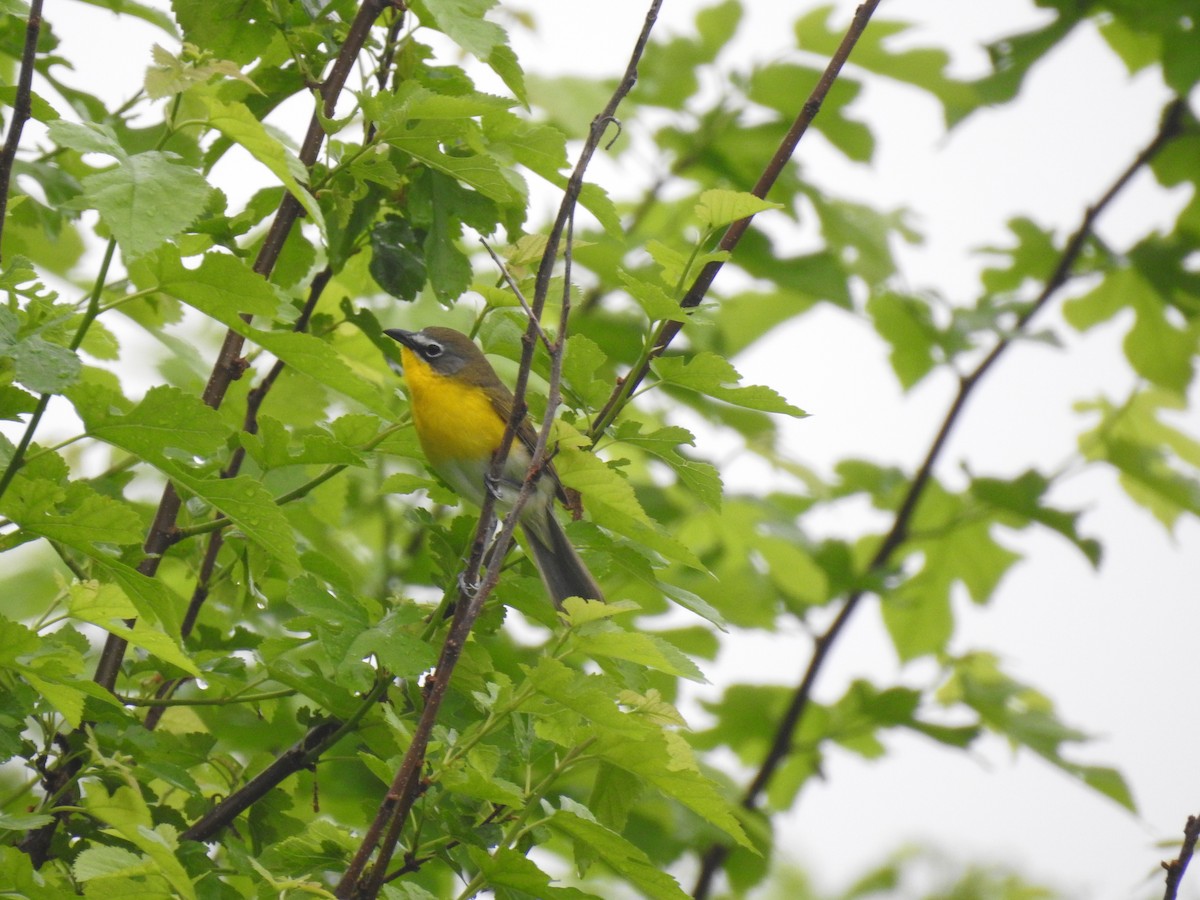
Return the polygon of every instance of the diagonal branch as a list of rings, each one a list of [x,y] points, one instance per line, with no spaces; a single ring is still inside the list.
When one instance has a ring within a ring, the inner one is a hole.
[[[790,160],[799,142],[816,116],[851,52],[864,31],[880,0],[867,0],[859,6],[845,35],[787,133],[751,191],[757,197],[764,199]],[[650,370],[651,362],[665,351],[683,327],[683,321],[671,320],[659,325],[647,350],[627,375],[618,382],[608,400],[595,419],[589,435],[594,442],[615,419]],[[709,262],[703,267],[678,305],[685,310],[697,307],[704,299],[724,264],[723,258]],[[732,252],[750,226],[753,215],[734,222],[727,228],[716,249],[726,255]]]
[[[1189,816],[1184,830],[1184,839],[1178,856],[1170,862],[1163,862],[1162,866],[1166,871],[1164,900],[1175,900],[1182,878],[1195,851],[1197,843],[1200,838],[1200,816]]]
[[[1095,203],[1087,208],[1078,227],[1068,240],[1054,268],[1038,296],[1020,316],[1011,332],[997,340],[992,349],[969,374],[961,378],[959,388],[920,467],[910,483],[889,530],[867,566],[866,575],[881,573],[890,563],[895,553],[906,540],[911,519],[932,475],[933,470],[974,389],[1010,346],[1015,338],[1025,333],[1032,318],[1045,307],[1067,281],[1076,262],[1091,236],[1097,219],[1142,168],[1182,131],[1186,103],[1177,99],[1165,109],[1157,134]],[[811,658],[775,733],[772,744],[761,766],[743,795],[741,805],[748,810],[757,810],[761,795],[791,751],[793,736],[809,704],[813,687],[830,649],[866,595],[864,589],[856,589],[847,595],[839,612],[828,628],[815,639]],[[730,851],[725,845],[714,844],[705,852],[693,896],[698,900],[708,896],[712,880]]]
[[[43,0],[32,0],[26,26],[26,34],[12,116],[2,151],[0,151],[0,235],[3,231],[12,173],[24,126],[31,116],[32,79],[41,24]]]
[[[321,88],[322,114],[327,118],[332,117],[337,99],[375,21],[390,3],[403,8],[402,0],[364,0],[328,75]],[[138,567],[140,574],[154,576],[162,557],[172,542],[172,535],[181,505],[180,497],[172,484],[168,483],[164,490],[144,546],[144,556]],[[202,396],[205,403],[214,409],[219,407],[231,383],[242,375],[245,365],[240,355],[245,339],[231,328],[227,333]],[[282,250],[284,242],[302,211],[299,201],[290,193],[285,193],[252,269],[265,278],[272,272]],[[110,690],[114,688],[127,645],[124,639],[110,634],[102,651],[94,678],[96,683]],[[324,137],[319,115],[314,110],[300,154],[300,162],[308,169],[315,163]]]
[[[403,0],[363,0],[328,77],[321,88],[324,117],[331,117],[338,97],[376,19],[389,4],[403,9]],[[153,577],[164,554],[171,544],[182,499],[169,481],[164,489],[143,547],[144,556],[137,568],[142,575]],[[227,334],[203,395],[204,402],[215,408],[219,406],[231,382],[241,375],[245,365],[240,356],[243,339],[231,330]],[[303,208],[289,192],[284,196],[253,269],[265,278],[273,271],[287,236]],[[125,639],[109,634],[100,655],[93,681],[111,692],[114,688],[127,647]],[[51,822],[30,832],[20,846],[31,858],[35,867],[39,867],[49,858],[50,844],[61,818],[57,814]],[[300,156],[301,161],[307,169],[315,163],[323,140],[320,118],[314,110]],[[74,775],[78,765],[72,765],[52,774],[54,778]],[[34,0],[33,9],[40,9],[40,0]]]
[[[375,898],[387,877],[387,870],[401,831],[420,792],[420,776],[428,745],[455,667],[483,604],[495,586],[523,506],[546,461],[547,440],[557,403],[557,381],[561,374],[567,309],[564,301],[563,318],[552,358],[551,388],[546,413],[522,488],[505,518],[500,533],[488,548],[487,536],[493,532],[496,518],[494,493],[486,490],[470,556],[459,580],[459,595],[455,613],[435,670],[426,685],[426,703],[407,752],[357,852],[335,889],[337,897]],[[535,348],[558,249],[571,222],[587,168],[619,106],[637,82],[637,70],[663,0],[652,0],[624,75],[603,111],[593,119],[589,133],[568,183],[539,266],[510,417],[500,446],[494,456],[489,477],[499,479],[517,430],[526,413],[525,396]],[[485,557],[490,561],[481,580],[475,580]]]
[[[187,641],[208,595],[219,552],[224,543],[224,529],[217,529],[210,534],[191,597],[180,626],[180,641]],[[242,430],[248,434],[256,434],[258,430],[258,413],[272,387],[287,365],[281,358],[276,361],[260,383],[248,392]],[[332,267],[327,266],[313,278],[309,288],[309,295],[293,327],[295,333],[307,331],[313,310],[333,275]],[[221,474],[221,478],[231,478],[238,474],[246,454],[244,445],[238,445]],[[164,681],[155,694],[156,699],[165,700],[171,697],[180,686],[190,680],[190,675]],[[148,730],[153,730],[170,705],[164,703],[149,709],[143,724]]]

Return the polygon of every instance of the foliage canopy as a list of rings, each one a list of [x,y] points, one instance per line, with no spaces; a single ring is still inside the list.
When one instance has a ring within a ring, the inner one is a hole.
[[[1155,68],[1178,99],[1200,80],[1200,43],[1189,1],[1044,2],[1046,25],[994,43],[989,76],[959,80],[940,48],[895,49],[907,26],[861,11],[849,67],[830,71],[849,21],[826,6],[803,11],[778,59],[729,57],[744,11],[738,0],[703,7],[689,32],[651,40],[637,59],[637,85],[540,74],[512,51],[509,31],[528,25],[492,0],[330,0],[174,0],[170,7],[95,1],[161,30],[141,92],[111,109],[57,53],[56,6],[25,45],[41,2],[4,4],[0,97],[9,125],[33,117],[0,165],[5,201],[0,270],[0,465],[0,752],[0,887],[31,897],[122,895],[215,898],[268,895],[590,897],[622,890],[660,899],[762,885],[801,891],[774,852],[772,814],[791,808],[830,752],[879,756],[896,728],[963,750],[990,732],[1028,749],[1123,806],[1133,801],[1118,771],[1075,762],[1065,749],[1085,736],[1059,719],[1050,700],[983,652],[950,653],[955,596],[986,604],[1019,558],[999,532],[1048,528],[1098,567],[1103,549],[1051,495],[1061,471],[1033,465],[1017,476],[941,480],[943,443],[972,391],[1016,340],[1057,339],[1126,316],[1125,357],[1139,384],[1126,399],[1088,398],[1077,462],[1116,469],[1126,490],[1167,528],[1200,512],[1200,441],[1172,423],[1194,381],[1199,337],[1200,131],[1184,99],[1172,100],[1145,149],[1064,235],[1014,218],[972,298],[951,304],[908,283],[896,247],[921,238],[904,213],[846,199],[780,150],[812,91],[823,100],[810,128],[850,163],[870,163],[877,137],[854,103],[872,80],[898,81],[937,100],[948,127],[1020,95],[1027,75],[1077,28],[1096,28],[1131,73]],[[493,554],[499,582],[480,570],[479,518],[425,470],[382,329],[435,323],[471,331],[507,378],[526,380],[534,421],[556,409],[554,463],[586,512],[567,528],[613,602],[551,608],[524,554]],[[962,386],[923,465],[910,471],[855,457],[820,477],[779,436],[805,399],[743,382],[735,358],[823,304],[861,316],[886,343],[898,383],[910,391],[938,372],[956,372]],[[704,727],[689,731],[677,707],[727,640],[790,623],[814,633],[799,688],[732,682],[704,706]],[[925,689],[857,681],[830,704],[811,696],[826,653],[869,598],[876,598],[899,660],[935,659],[941,676]],[[1162,185],[1192,190],[1173,226],[1114,249],[1095,239],[1093,222],[1144,168]],[[817,536],[810,516],[865,498],[885,523],[848,539]],[[726,488],[716,446],[756,455],[778,475],[769,493]],[[656,174],[638,196],[574,167],[582,149]],[[956,896],[1032,896],[1014,880],[971,871]],[[865,876],[851,897],[898,888],[905,862],[898,859]],[[282,133],[287,109],[313,110],[307,133]],[[539,199],[567,194],[566,216],[546,222]],[[547,340],[530,328],[525,297],[539,310]],[[236,168],[244,196],[221,182],[222,166]],[[1034,317],[1054,304],[1063,315],[1050,326]],[[592,120],[614,97],[617,119]]]

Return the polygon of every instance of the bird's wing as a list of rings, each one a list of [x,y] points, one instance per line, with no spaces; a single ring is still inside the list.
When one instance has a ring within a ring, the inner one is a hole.
[[[551,460],[547,458],[543,470],[543,477],[550,478],[558,499],[571,509],[577,508],[578,501],[572,501],[563,485]],[[538,435],[527,415],[517,428],[516,437],[531,455],[534,451]],[[493,408],[506,424],[512,413],[513,395],[504,387],[503,393],[490,397]]]

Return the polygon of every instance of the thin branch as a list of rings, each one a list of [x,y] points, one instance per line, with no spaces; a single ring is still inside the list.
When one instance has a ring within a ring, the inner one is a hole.
[[[503,261],[485,238],[481,236],[480,242],[496,265],[503,279],[508,285],[530,321],[535,322],[537,334],[543,345],[547,350],[551,350],[552,342],[535,316],[529,303]]]
[[[185,641],[189,636],[207,599],[218,556],[223,543],[224,529],[216,529],[211,532],[197,576],[196,583],[180,627],[180,640]],[[260,383],[248,392],[242,429],[246,434],[258,433],[258,415],[264,400],[287,364],[282,360],[277,360]],[[293,332],[300,333],[306,331],[314,309],[333,274],[332,267],[328,266],[313,279],[305,305],[293,326]],[[238,474],[245,457],[245,445],[239,445],[221,474],[222,478],[231,478]],[[190,675],[165,681],[156,693],[156,700],[167,701],[180,686],[190,680]],[[143,723],[147,729],[153,730],[171,703],[153,704]]]
[[[1137,173],[1171,140],[1181,132],[1186,105],[1183,100],[1176,100],[1165,109],[1158,132],[1094,205],[1087,208],[1077,229],[1068,240],[1040,294],[1022,314],[1013,329],[1001,338],[971,373],[961,379],[959,388],[923,461],[907,490],[890,528],[867,566],[866,575],[881,573],[890,563],[896,551],[907,540],[909,524],[929,482],[934,468],[975,387],[1010,346],[1014,338],[1023,334],[1032,318],[1047,305],[1065,283],[1092,233],[1096,220]],[[848,594],[841,609],[829,627],[815,639],[812,656],[775,733],[772,744],[760,768],[744,793],[741,804],[747,810],[756,810],[761,795],[778,769],[791,752],[793,736],[810,702],[812,689],[830,649],[866,595],[866,590],[857,589]],[[708,896],[713,878],[729,853],[726,845],[714,844],[705,852],[693,896],[698,900]]]
[[[755,196],[764,199],[792,157],[799,142],[816,116],[852,50],[864,31],[880,0],[867,0],[859,6],[845,35],[787,133],[751,191]],[[651,362],[663,353],[683,327],[683,321],[672,320],[660,324],[647,350],[627,375],[617,383],[609,399],[596,417],[589,434],[594,443],[612,423],[650,370]],[[691,309],[700,305],[724,264],[723,258],[709,262],[703,267],[678,305],[683,309]],[[726,257],[734,250],[751,223],[753,215],[733,222],[727,229],[716,248]]]
[[[391,681],[390,677],[381,672],[370,692],[364,696],[357,709],[345,721],[330,719],[313,726],[299,741],[283,753],[257,776],[226,798],[180,835],[183,840],[208,841],[236,818],[291,775],[313,766],[323,753],[356,728],[358,723],[385,694]]]
[[[1166,887],[1163,900],[1176,900],[1178,889],[1190,861],[1195,851],[1197,842],[1200,838],[1200,816],[1189,816],[1184,831],[1184,839],[1178,856],[1169,862],[1163,862],[1162,866],[1166,871]]]
[[[388,5],[403,6],[400,0],[364,0],[321,90],[325,118],[332,116],[337,99],[374,22]],[[174,486],[168,483],[164,490],[144,546],[144,556],[138,567],[140,574],[154,576],[162,557],[173,542],[173,533],[181,503]],[[219,407],[231,383],[241,376],[246,365],[240,354],[245,339],[231,328],[227,333],[202,396],[205,403],[214,409]],[[282,250],[284,242],[302,211],[299,201],[290,193],[286,192],[253,266],[254,271],[265,278],[270,275]],[[99,659],[94,681],[110,690],[114,688],[126,647],[126,641],[110,634]],[[300,161],[308,169],[315,163],[324,135],[319,115],[314,110],[300,154]]]
[[[3,231],[13,169],[24,126],[31,116],[32,80],[41,25],[43,0],[32,0],[26,26],[26,33],[12,116],[3,149],[0,153],[0,236]]]
[[[53,395],[48,392],[41,395],[0,479],[0,497],[7,490],[16,474],[27,460],[25,456]],[[76,351],[81,345],[88,331],[100,312],[99,299],[103,291],[116,247],[115,239],[110,239],[108,243],[88,300],[88,305],[69,346],[70,351]]]
[[[331,116],[337,98],[374,22],[388,5],[403,9],[403,0],[364,0],[321,90],[325,117]],[[140,574],[153,578],[164,553],[173,542],[181,500],[172,483],[165,487],[143,546],[144,556],[137,568]],[[203,395],[204,402],[214,408],[219,407],[231,382],[242,374],[245,364],[240,355],[243,339],[231,329],[227,334]],[[301,211],[300,203],[288,192],[282,201],[253,268],[260,276],[268,277],[277,261],[285,240]],[[100,654],[93,681],[112,692],[128,645],[124,639],[110,633]],[[50,844],[61,817],[56,815],[52,822],[30,833],[20,845],[38,868],[48,859]],[[300,155],[301,162],[309,169],[315,163],[324,135],[315,110]],[[70,780],[74,778],[78,764],[55,774]],[[34,0],[34,9],[40,9],[40,0]]]
[[[494,529],[494,493],[486,491],[469,559],[459,579],[459,601],[436,667],[427,684],[426,706],[414,731],[412,741],[373,822],[335,891],[339,898],[375,898],[381,888],[402,829],[419,794],[426,750],[454,669],[480,610],[497,582],[518,518],[546,459],[546,442],[556,405],[550,401],[524,483],[504,521],[500,533],[487,549],[487,537]],[[500,477],[517,429],[526,415],[525,394],[543,311],[560,242],[570,221],[584,182],[584,174],[620,104],[637,82],[637,68],[656,20],[662,0],[652,0],[625,73],[603,111],[594,120],[568,184],[538,269],[511,412],[502,442],[494,456],[489,476],[494,481]],[[490,561],[482,581],[474,582],[485,554]],[[561,333],[557,353],[551,355],[556,371],[561,373]],[[366,866],[379,848],[369,873]],[[552,374],[551,401],[556,391]]]

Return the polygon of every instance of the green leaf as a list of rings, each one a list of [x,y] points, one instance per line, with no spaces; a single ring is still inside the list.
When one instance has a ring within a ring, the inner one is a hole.
[[[660,900],[685,900],[689,895],[684,892],[676,880],[652,861],[645,852],[620,835],[595,821],[585,808],[564,796],[562,800],[563,808],[552,815],[547,823],[551,829],[558,831],[586,847],[610,868],[635,888],[640,896]]]
[[[516,851],[503,847],[498,848],[490,854],[478,847],[468,847],[468,852],[473,863],[484,876],[488,885],[501,889],[496,896],[529,897],[544,898],[548,900],[600,900],[596,896],[572,887],[554,885],[549,875],[541,870],[535,863]]]
[[[53,817],[49,815],[36,813],[0,812],[0,830],[25,831],[37,829],[53,821]]]
[[[98,211],[127,258],[138,257],[155,249],[190,225],[206,208],[211,190],[204,178],[193,169],[180,163],[177,155],[156,151],[147,151],[121,159],[116,167],[82,179],[84,203]]]
[[[979,99],[972,85],[947,76],[951,58],[944,50],[932,48],[892,49],[893,37],[910,29],[908,23],[873,18],[870,27],[854,46],[854,64],[874,73],[910,84],[929,93],[941,102],[947,121],[955,122],[979,105]],[[794,25],[797,44],[801,49],[827,57],[837,50],[845,29],[840,21],[835,25],[832,4],[815,9],[797,19]]]
[[[17,314],[7,307],[0,307],[0,359],[7,357],[13,361],[12,378],[31,390],[40,393],[61,393],[78,380],[81,369],[80,360],[74,352],[65,347],[51,343],[36,333],[21,334],[21,322]],[[14,278],[24,279],[10,268],[5,274],[10,282]]]
[[[490,66],[520,101],[526,103],[524,76],[515,55],[509,47],[507,35],[503,28],[485,19],[485,14],[496,5],[496,0],[413,0],[411,7],[423,24],[444,33],[462,48]]]
[[[700,683],[708,683],[702,673],[692,660],[668,642],[650,633],[642,631],[632,632],[613,630],[597,630],[577,633],[575,639],[582,651],[591,656],[625,660],[653,669]]]
[[[60,119],[60,114],[46,99],[35,92],[30,91],[30,113],[35,120],[47,124]],[[15,105],[17,90],[17,85],[8,85],[0,87],[0,104],[11,107]]]
[[[72,617],[96,625],[194,677],[201,677],[201,671],[182,649],[175,639],[155,628],[143,618],[136,618],[137,609],[120,588],[113,584],[93,583],[77,583],[71,587],[68,611]],[[130,627],[122,620],[135,619],[134,625]]]
[[[638,303],[652,322],[667,321],[686,322],[689,312],[681,308],[678,301],[667,293],[665,289],[658,284],[650,281],[637,278],[621,269],[617,274],[625,288]]]
[[[153,860],[160,875],[166,879],[178,896],[190,900],[196,900],[195,886],[177,856],[178,841],[175,829],[169,825],[153,826],[151,813],[140,793],[128,785],[120,785],[110,796],[101,784],[88,782],[84,787],[85,798],[84,805],[89,813],[112,827],[118,834]]]
[[[271,135],[255,115],[242,103],[226,103],[213,96],[200,94],[200,98],[207,108],[209,125],[243,148],[275,175],[304,209],[313,223],[324,233],[325,223],[320,207],[303,183],[308,176],[300,162],[282,143]]]
[[[141,518],[127,503],[99,494],[85,483],[75,482],[64,486],[42,478],[28,478],[18,474],[0,501],[0,510],[22,529],[50,540],[60,542],[90,556],[99,555],[95,544],[116,545],[140,543],[144,536]]]
[[[148,858],[119,847],[99,846],[87,848],[78,855],[72,864],[72,873],[77,880],[86,882],[93,879],[117,876],[136,876],[150,874],[156,872],[156,863]]]
[[[874,320],[876,331],[891,345],[890,362],[903,388],[909,390],[925,377],[935,366],[936,328],[928,305],[913,297],[906,297],[889,292],[872,295],[867,304],[867,311]]]
[[[951,678],[938,694],[943,703],[961,703],[978,712],[987,727],[1036,753],[1044,759],[1130,810],[1135,810],[1130,792],[1122,777],[1112,769],[1079,764],[1062,756],[1065,745],[1082,741],[1087,737],[1077,730],[1064,725],[1058,718],[1051,701],[1033,688],[1016,681],[1001,671],[994,656],[983,653],[974,653],[954,660]]]
[[[195,268],[184,268],[177,247],[164,247],[158,253],[140,260],[131,268],[131,274],[140,288],[155,288],[182,301],[228,326],[242,314],[265,316],[274,316],[279,313],[282,298],[278,290],[238,258],[226,253],[212,252],[205,254]]]
[[[173,387],[161,385],[150,389],[136,406],[124,413],[118,411],[120,401],[108,390],[95,386],[85,386],[72,393],[70,398],[90,435],[152,462],[168,458],[208,458],[224,445],[232,433],[218,413],[198,398]]]
[[[647,784],[696,813],[701,819],[722,830],[740,845],[749,849],[753,848],[740,823],[731,803],[721,796],[712,782],[700,773],[690,748],[680,735],[670,732],[648,735],[638,742],[630,741],[617,736],[601,736],[591,751],[614,765],[643,779]]]
[[[1115,407],[1106,400],[1077,405],[1079,409],[1099,411],[1103,416],[1095,429],[1080,435],[1079,446],[1086,459],[1107,461],[1120,472],[1120,483],[1132,499],[1147,509],[1170,530],[1183,513],[1200,516],[1200,441],[1161,418],[1162,410],[1178,410],[1186,408],[1186,401],[1173,393],[1154,389],[1136,393],[1122,407]]]
[[[1076,528],[1080,514],[1066,512],[1043,505],[1042,500],[1050,485],[1049,481],[1038,472],[1030,470],[1012,481],[990,478],[977,478],[972,480],[971,493],[994,508],[1014,513],[1019,520],[1005,523],[1021,527],[1028,521],[1035,521],[1061,534],[1073,543],[1096,568],[1100,565],[1101,547],[1097,540],[1082,537]]]
[[[744,408],[784,414],[795,417],[806,417],[806,413],[786,401],[773,389],[763,386],[740,386],[741,377],[729,362],[715,353],[703,351],[688,359],[681,357],[660,357],[651,366],[662,382],[702,393]]]
[[[710,464],[693,460],[682,455],[678,450],[681,445],[695,446],[695,439],[691,432],[679,426],[668,426],[649,433],[643,433],[641,422],[625,421],[619,425],[614,436],[616,440],[639,447],[669,465],[685,488],[704,503],[715,510],[720,508],[722,493],[722,483],[717,469]]]
[[[771,209],[784,209],[783,205],[760,198],[751,193],[720,189],[712,189],[702,192],[694,210],[701,225],[706,228],[718,228]]]

